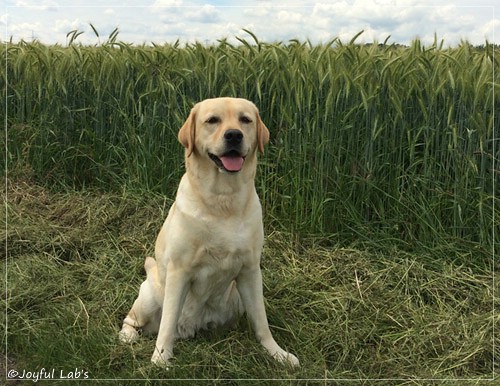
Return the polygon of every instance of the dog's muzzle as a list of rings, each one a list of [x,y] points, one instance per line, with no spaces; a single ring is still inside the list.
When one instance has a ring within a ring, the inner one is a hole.
[[[212,153],[208,153],[209,156],[220,170],[226,171],[232,173],[238,172],[242,169],[245,158],[241,152],[241,148],[243,140],[243,133],[239,130],[231,129],[224,132],[225,151],[222,155],[218,156]]]

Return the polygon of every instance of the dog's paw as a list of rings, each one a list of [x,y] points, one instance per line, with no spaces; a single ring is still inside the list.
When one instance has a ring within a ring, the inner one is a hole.
[[[160,350],[156,349],[155,350],[152,356],[151,361],[153,364],[164,369],[169,370],[170,366],[171,366],[170,361],[169,362],[170,356],[168,355],[164,355],[166,354],[164,350]]]
[[[293,367],[299,367],[300,363],[297,357],[294,355],[283,350],[279,352],[278,352],[273,355],[274,358],[280,362],[287,364]]]
[[[285,360],[293,367],[300,367],[300,363],[298,358],[294,355],[290,353],[288,353],[286,358]]]
[[[136,329],[131,326],[128,325],[124,325],[119,333],[119,338],[121,342],[126,343],[130,343],[134,342],[139,339],[139,334]]]

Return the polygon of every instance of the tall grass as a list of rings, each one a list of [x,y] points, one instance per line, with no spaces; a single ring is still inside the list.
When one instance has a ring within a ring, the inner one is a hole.
[[[296,41],[271,44],[260,42],[254,35],[252,40],[233,45],[224,40],[215,45],[192,44],[188,45],[132,46],[112,39],[100,46],[92,47],[71,43],[68,47],[43,45],[38,43],[7,44],[1,49],[8,65],[0,74],[7,87],[7,96],[0,107],[8,112],[8,168],[29,167],[37,178],[48,183],[82,187],[90,185],[112,190],[123,186],[172,194],[183,171],[181,146],[177,143],[176,133],[194,103],[205,98],[220,96],[240,96],[254,101],[260,108],[263,119],[271,130],[271,143],[259,169],[258,187],[270,222],[288,229],[368,240],[382,237],[409,245],[421,242],[428,245],[455,241],[478,242],[487,246],[493,243],[494,160],[500,158],[495,143],[494,113],[499,113],[499,78],[495,47],[489,44],[479,49],[464,42],[459,47],[446,49],[438,43],[426,48],[418,39],[411,46],[342,44],[338,39],[322,46]]]

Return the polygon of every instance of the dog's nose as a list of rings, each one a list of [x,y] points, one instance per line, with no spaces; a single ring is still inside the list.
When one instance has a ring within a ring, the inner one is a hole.
[[[243,133],[239,130],[233,129],[229,129],[231,130],[227,130],[224,134],[224,137],[226,141],[229,145],[239,145],[241,142],[243,138]]]

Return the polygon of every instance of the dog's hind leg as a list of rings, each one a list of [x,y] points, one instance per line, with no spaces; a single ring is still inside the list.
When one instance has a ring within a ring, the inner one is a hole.
[[[147,257],[145,263],[145,267],[147,274],[147,279],[140,285],[139,295],[135,301],[131,309],[125,318],[119,336],[121,341],[126,342],[131,342],[136,341],[139,335],[137,329],[143,328],[148,332],[157,332],[159,325],[159,318],[161,310],[161,306],[157,300],[157,291],[160,290],[157,286],[157,279],[156,262],[153,258]]]

